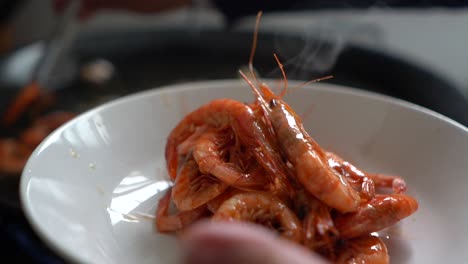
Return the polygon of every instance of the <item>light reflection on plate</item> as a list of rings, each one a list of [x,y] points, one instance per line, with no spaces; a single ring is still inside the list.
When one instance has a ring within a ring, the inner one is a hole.
[[[166,180],[156,181],[143,176],[140,171],[133,171],[130,175],[122,179],[119,185],[113,190],[112,197],[108,210],[112,225],[119,223],[120,221],[135,222],[139,222],[139,217],[138,213],[148,214],[144,211],[136,211],[134,210],[147,201],[150,200],[154,201],[153,197],[159,193],[167,190],[172,185],[170,181]],[[147,208],[141,208],[138,210],[147,210]]]

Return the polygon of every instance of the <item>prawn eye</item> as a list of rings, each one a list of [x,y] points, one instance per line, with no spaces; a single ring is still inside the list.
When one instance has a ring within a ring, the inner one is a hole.
[[[276,107],[277,105],[277,101],[275,99],[271,99],[269,102],[269,107],[272,108]]]

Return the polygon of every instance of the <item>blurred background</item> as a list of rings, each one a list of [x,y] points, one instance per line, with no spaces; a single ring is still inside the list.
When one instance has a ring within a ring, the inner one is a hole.
[[[281,76],[271,54],[277,53],[284,64],[289,79],[310,80],[331,74],[335,77],[327,81],[396,97],[429,108],[466,126],[468,122],[468,26],[468,10],[463,1],[252,1],[203,0],[185,1],[146,0],[127,3],[121,0],[74,1],[0,0],[0,115],[6,116],[27,86],[34,82],[45,97],[37,96],[34,107],[28,104],[25,111],[12,122],[2,123],[0,134],[0,246],[16,260],[41,263],[62,263],[61,259],[53,253],[34,235],[22,213],[17,190],[21,171],[21,163],[27,159],[28,150],[20,152],[24,131],[33,126],[39,117],[55,111],[65,111],[77,114],[110,100],[135,92],[173,83],[214,79],[237,78],[237,70],[248,63],[256,14],[259,9],[265,11],[261,21],[258,48],[254,63],[263,78],[277,78]],[[20,164],[12,170],[10,165],[16,162]]]

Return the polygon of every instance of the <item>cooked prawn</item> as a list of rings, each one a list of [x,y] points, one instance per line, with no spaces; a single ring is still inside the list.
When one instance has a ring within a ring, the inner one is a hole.
[[[418,207],[417,201],[413,198],[404,194],[378,194],[370,201],[362,205],[357,212],[344,214],[337,216],[334,222],[342,238],[354,238],[384,229],[393,225],[402,219],[407,217],[415,212]]]
[[[316,208],[310,208],[310,209],[303,221],[304,235],[304,245],[311,250],[318,251],[325,255],[330,256],[335,255],[334,248],[335,243],[339,236],[339,234],[334,224],[331,214],[331,208],[321,203],[317,203]]]
[[[156,213],[156,227],[159,232],[171,232],[180,230],[197,220],[203,217],[207,211],[205,207],[199,207],[192,210],[180,212],[169,216],[169,209],[171,198],[172,189],[169,189],[163,197],[159,201]]]
[[[230,187],[220,195],[213,199],[208,202],[207,205],[208,210],[214,214],[226,200],[230,199],[233,196],[237,194],[246,192],[241,190]]]
[[[173,186],[172,193],[172,200],[178,209],[184,211],[191,210],[202,206],[222,193],[228,188],[228,185],[220,181],[216,178],[208,174],[203,174],[198,170],[198,166],[194,160],[189,160],[183,164]]]
[[[309,135],[305,130],[299,117],[286,102],[276,95],[263,83],[261,87],[263,94],[259,91],[251,81],[245,77],[246,82],[249,84],[271,123],[276,135],[281,148],[288,160],[294,167],[297,173],[298,180],[303,184],[306,189],[323,202],[341,212],[349,212],[356,211],[360,203],[360,199],[359,195],[349,184],[343,177],[328,165],[324,152],[320,147]],[[241,75],[245,76],[242,72]]]
[[[33,150],[23,143],[22,142],[12,138],[6,139],[0,139],[0,173],[11,174],[16,174],[21,173],[27,161]]]
[[[2,120],[2,125],[6,126],[6,127],[10,126],[16,122],[23,113],[27,111],[28,108],[40,99],[42,91],[39,87],[38,83],[32,81],[32,83],[24,87],[17,96],[11,103],[8,108]]]
[[[229,163],[222,160],[222,154],[223,138],[215,131],[211,131],[200,136],[193,148],[193,156],[199,167],[200,172],[204,174],[210,174],[216,177],[226,184],[240,188],[253,189],[260,189],[269,184],[265,174],[259,173],[243,173],[240,168],[233,163]]]
[[[269,125],[270,125],[283,152],[286,156],[297,172],[297,177],[307,190],[323,202],[341,212],[349,212],[356,211],[360,203],[360,196],[338,172],[328,166],[325,154],[321,147],[312,139],[304,128],[300,118],[293,110],[281,97],[286,94],[287,84],[287,80],[285,72],[282,65],[276,55],[274,55],[277,62],[282,73],[285,84],[280,96],[275,95],[266,84],[260,84],[261,93],[255,84],[239,69],[240,74],[251,88],[256,98],[256,100],[262,109]],[[260,18],[262,13],[259,11],[256,22],[254,36],[254,40],[249,60],[249,65],[250,73],[255,79],[256,84],[259,84],[253,69],[253,62],[256,46],[256,42]]]
[[[344,264],[371,263],[374,264],[389,264],[389,257],[387,248],[384,242],[379,238],[375,236],[370,235],[366,235],[361,237],[346,241],[345,240],[342,249],[335,263]]]
[[[255,222],[278,230],[284,238],[297,242],[301,242],[302,238],[302,231],[300,222],[292,211],[282,202],[274,196],[267,193],[259,192],[245,192],[247,193],[236,194],[222,204],[212,218],[215,221],[242,221]]]
[[[355,166],[349,162],[345,160],[336,154],[331,152],[327,152],[327,156],[329,165],[333,168],[338,171],[343,175],[347,177],[349,182],[352,184],[362,184],[366,181],[372,180],[373,184],[377,187],[386,188],[392,188],[395,193],[401,193],[405,192],[407,188],[406,183],[401,177],[396,176],[392,176],[380,174],[371,174],[363,171],[359,169]]]
[[[335,154],[324,150],[306,131],[299,116],[283,99],[287,92],[286,74],[278,58],[274,54],[284,79],[284,88],[278,95],[274,94],[267,85],[259,82],[252,65],[256,44],[260,13],[257,20],[249,66],[250,79],[240,70],[241,75],[251,88],[256,100],[250,103],[243,103],[228,99],[215,100],[188,114],[170,133],[165,150],[167,166],[171,179],[175,182],[171,192],[160,201],[157,214],[163,219],[157,221],[158,229],[165,231],[181,231],[186,226],[207,214],[214,221],[241,221],[257,223],[275,231],[285,238],[302,245],[332,261],[340,263],[388,263],[388,253],[384,243],[378,238],[369,234],[390,226],[415,212],[419,206],[415,199],[401,193],[406,190],[406,183],[399,177],[368,173],[359,169]],[[180,213],[169,216],[168,209],[171,196]],[[392,188],[395,194],[379,194],[377,187]]]
[[[76,115],[65,112],[56,112],[37,119],[32,125],[22,132],[18,139],[14,138],[8,138],[0,139],[0,173],[13,174],[21,173],[25,165],[27,160],[33,151],[52,131],[60,126],[60,125],[74,117]]]
[[[375,184],[373,180],[366,174],[348,162],[343,160],[342,158],[335,154],[331,152],[327,152],[326,154],[329,166],[342,175],[345,176],[349,183],[356,188],[360,188],[360,192],[362,200],[369,200],[373,198],[375,194]]]
[[[274,175],[282,180],[283,183],[287,183],[286,179],[287,177],[284,170],[281,166],[281,161],[261,127],[260,122],[250,107],[238,101],[230,99],[219,99],[211,102],[190,113],[173,129],[168,138],[165,151],[168,172],[172,179],[176,178],[179,160],[179,156],[177,152],[177,146],[194,133],[197,127],[207,125],[216,128],[221,129],[230,127],[243,145],[248,147],[254,154],[258,162],[267,171],[270,178]],[[289,186],[284,187],[289,189]]]

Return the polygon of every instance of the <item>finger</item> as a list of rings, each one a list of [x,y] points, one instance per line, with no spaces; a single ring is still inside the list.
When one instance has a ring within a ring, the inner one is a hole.
[[[264,228],[252,224],[230,223],[219,223],[204,222],[195,225],[184,234],[182,240],[186,255],[186,264],[213,263],[234,264],[267,263],[276,264],[283,263],[306,263],[317,264],[326,262],[306,249],[280,238]]]

